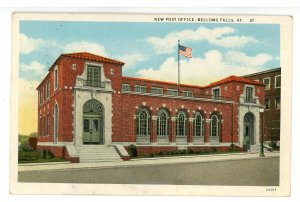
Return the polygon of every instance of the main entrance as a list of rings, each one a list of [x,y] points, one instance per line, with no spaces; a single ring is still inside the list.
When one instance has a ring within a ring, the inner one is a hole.
[[[249,150],[251,145],[255,145],[254,130],[254,117],[251,113],[247,113],[244,117],[244,139],[243,143]]]
[[[83,144],[104,144],[104,125],[103,116],[104,112],[103,105],[98,101],[94,99],[93,99],[86,102],[83,107]]]

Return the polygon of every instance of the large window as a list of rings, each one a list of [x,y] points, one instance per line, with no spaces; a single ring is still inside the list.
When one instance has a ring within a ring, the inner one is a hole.
[[[194,136],[201,137],[203,136],[203,124],[204,120],[203,117],[200,112],[196,112],[194,122]]]
[[[58,87],[58,71],[57,67],[54,71],[54,89],[56,90]]]
[[[164,109],[162,109],[158,111],[157,118],[157,135],[160,136],[167,136],[168,134],[168,117],[169,119],[168,112]]]
[[[220,88],[215,88],[217,89],[213,89],[213,99],[220,99]]]
[[[163,88],[161,87],[152,87],[151,89],[151,93],[154,94],[163,94]]]
[[[246,102],[254,102],[253,99],[253,87],[248,87],[247,85],[246,90]]]
[[[135,86],[134,90],[135,92],[146,93],[147,91],[147,87],[146,86],[136,85]]]
[[[179,111],[177,115],[177,136],[186,136],[186,119],[187,121],[186,115],[184,111]]]
[[[140,136],[149,136],[150,134],[150,115],[149,111],[145,108],[141,108],[143,109],[140,109],[137,115],[137,135]]]
[[[122,84],[122,91],[130,91],[130,85],[128,84]]]
[[[97,87],[104,87],[104,83],[102,82],[101,81],[101,68],[98,66],[87,66],[87,77],[86,86]]]
[[[193,97],[193,92],[191,91],[183,91],[183,95],[186,97]]]
[[[215,115],[215,114],[211,116],[211,129],[210,136],[214,137],[218,137],[219,136],[220,126],[220,121],[217,115]]]
[[[265,79],[264,77],[263,82],[265,85],[265,90],[269,90],[270,88],[270,77],[266,78]]]
[[[173,95],[177,96],[178,94],[178,90],[176,89],[168,89],[167,92],[168,95]]]
[[[265,99],[265,109],[270,109],[270,99]]]
[[[53,133],[53,141],[55,145],[58,141],[58,133],[59,115],[58,106],[59,105],[55,104],[54,109],[54,113],[53,130],[54,128]]]
[[[280,109],[280,97],[275,97],[275,109]]]
[[[50,96],[50,81],[48,81],[46,87],[46,98],[48,99]]]
[[[281,88],[281,75],[277,75],[279,76],[275,76],[275,88]]]
[[[42,93],[43,91],[41,89],[39,92],[39,102],[41,105],[43,100],[42,99],[43,94],[42,96]]]

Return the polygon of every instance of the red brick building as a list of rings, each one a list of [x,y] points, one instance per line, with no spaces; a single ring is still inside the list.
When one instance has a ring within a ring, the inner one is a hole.
[[[98,149],[116,145],[117,150],[132,144],[136,145],[138,153],[142,154],[185,149],[201,150],[213,147],[219,150],[227,150],[232,143],[241,148],[255,149],[259,144],[260,127],[259,122],[259,110],[264,102],[264,84],[259,82],[234,76],[229,77],[205,86],[198,86],[181,84],[178,93],[178,87],[176,83],[121,76],[123,62],[83,52],[79,53],[63,54],[54,62],[47,75],[37,88],[39,96],[38,115],[38,149],[51,149],[57,156],[63,156],[68,159],[93,160],[92,153],[106,153]]]
[[[261,82],[265,84],[265,97],[264,101],[265,109],[263,114],[264,120],[264,139],[268,141],[280,141],[280,114],[281,92],[281,67],[276,68],[243,76],[243,78],[247,78],[256,81]]]

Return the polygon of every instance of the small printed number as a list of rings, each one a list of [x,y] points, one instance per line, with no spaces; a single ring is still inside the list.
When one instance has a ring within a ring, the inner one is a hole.
[[[276,191],[276,188],[266,188],[266,191]]]

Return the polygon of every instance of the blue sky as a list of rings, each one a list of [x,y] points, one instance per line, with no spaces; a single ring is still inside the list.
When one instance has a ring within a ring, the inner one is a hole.
[[[42,21],[21,21],[20,26],[20,78],[31,81],[41,81],[50,67],[60,54],[70,52],[79,52],[84,51],[120,60],[126,63],[123,69],[123,75],[170,81],[176,82],[177,74],[177,40],[181,39],[181,44],[193,48],[193,59],[188,59],[181,56],[182,76],[183,83],[204,85],[233,74],[240,75],[264,70],[279,67],[280,47],[280,30],[279,25],[273,24],[225,24],[193,23],[160,23],[86,22]]]

